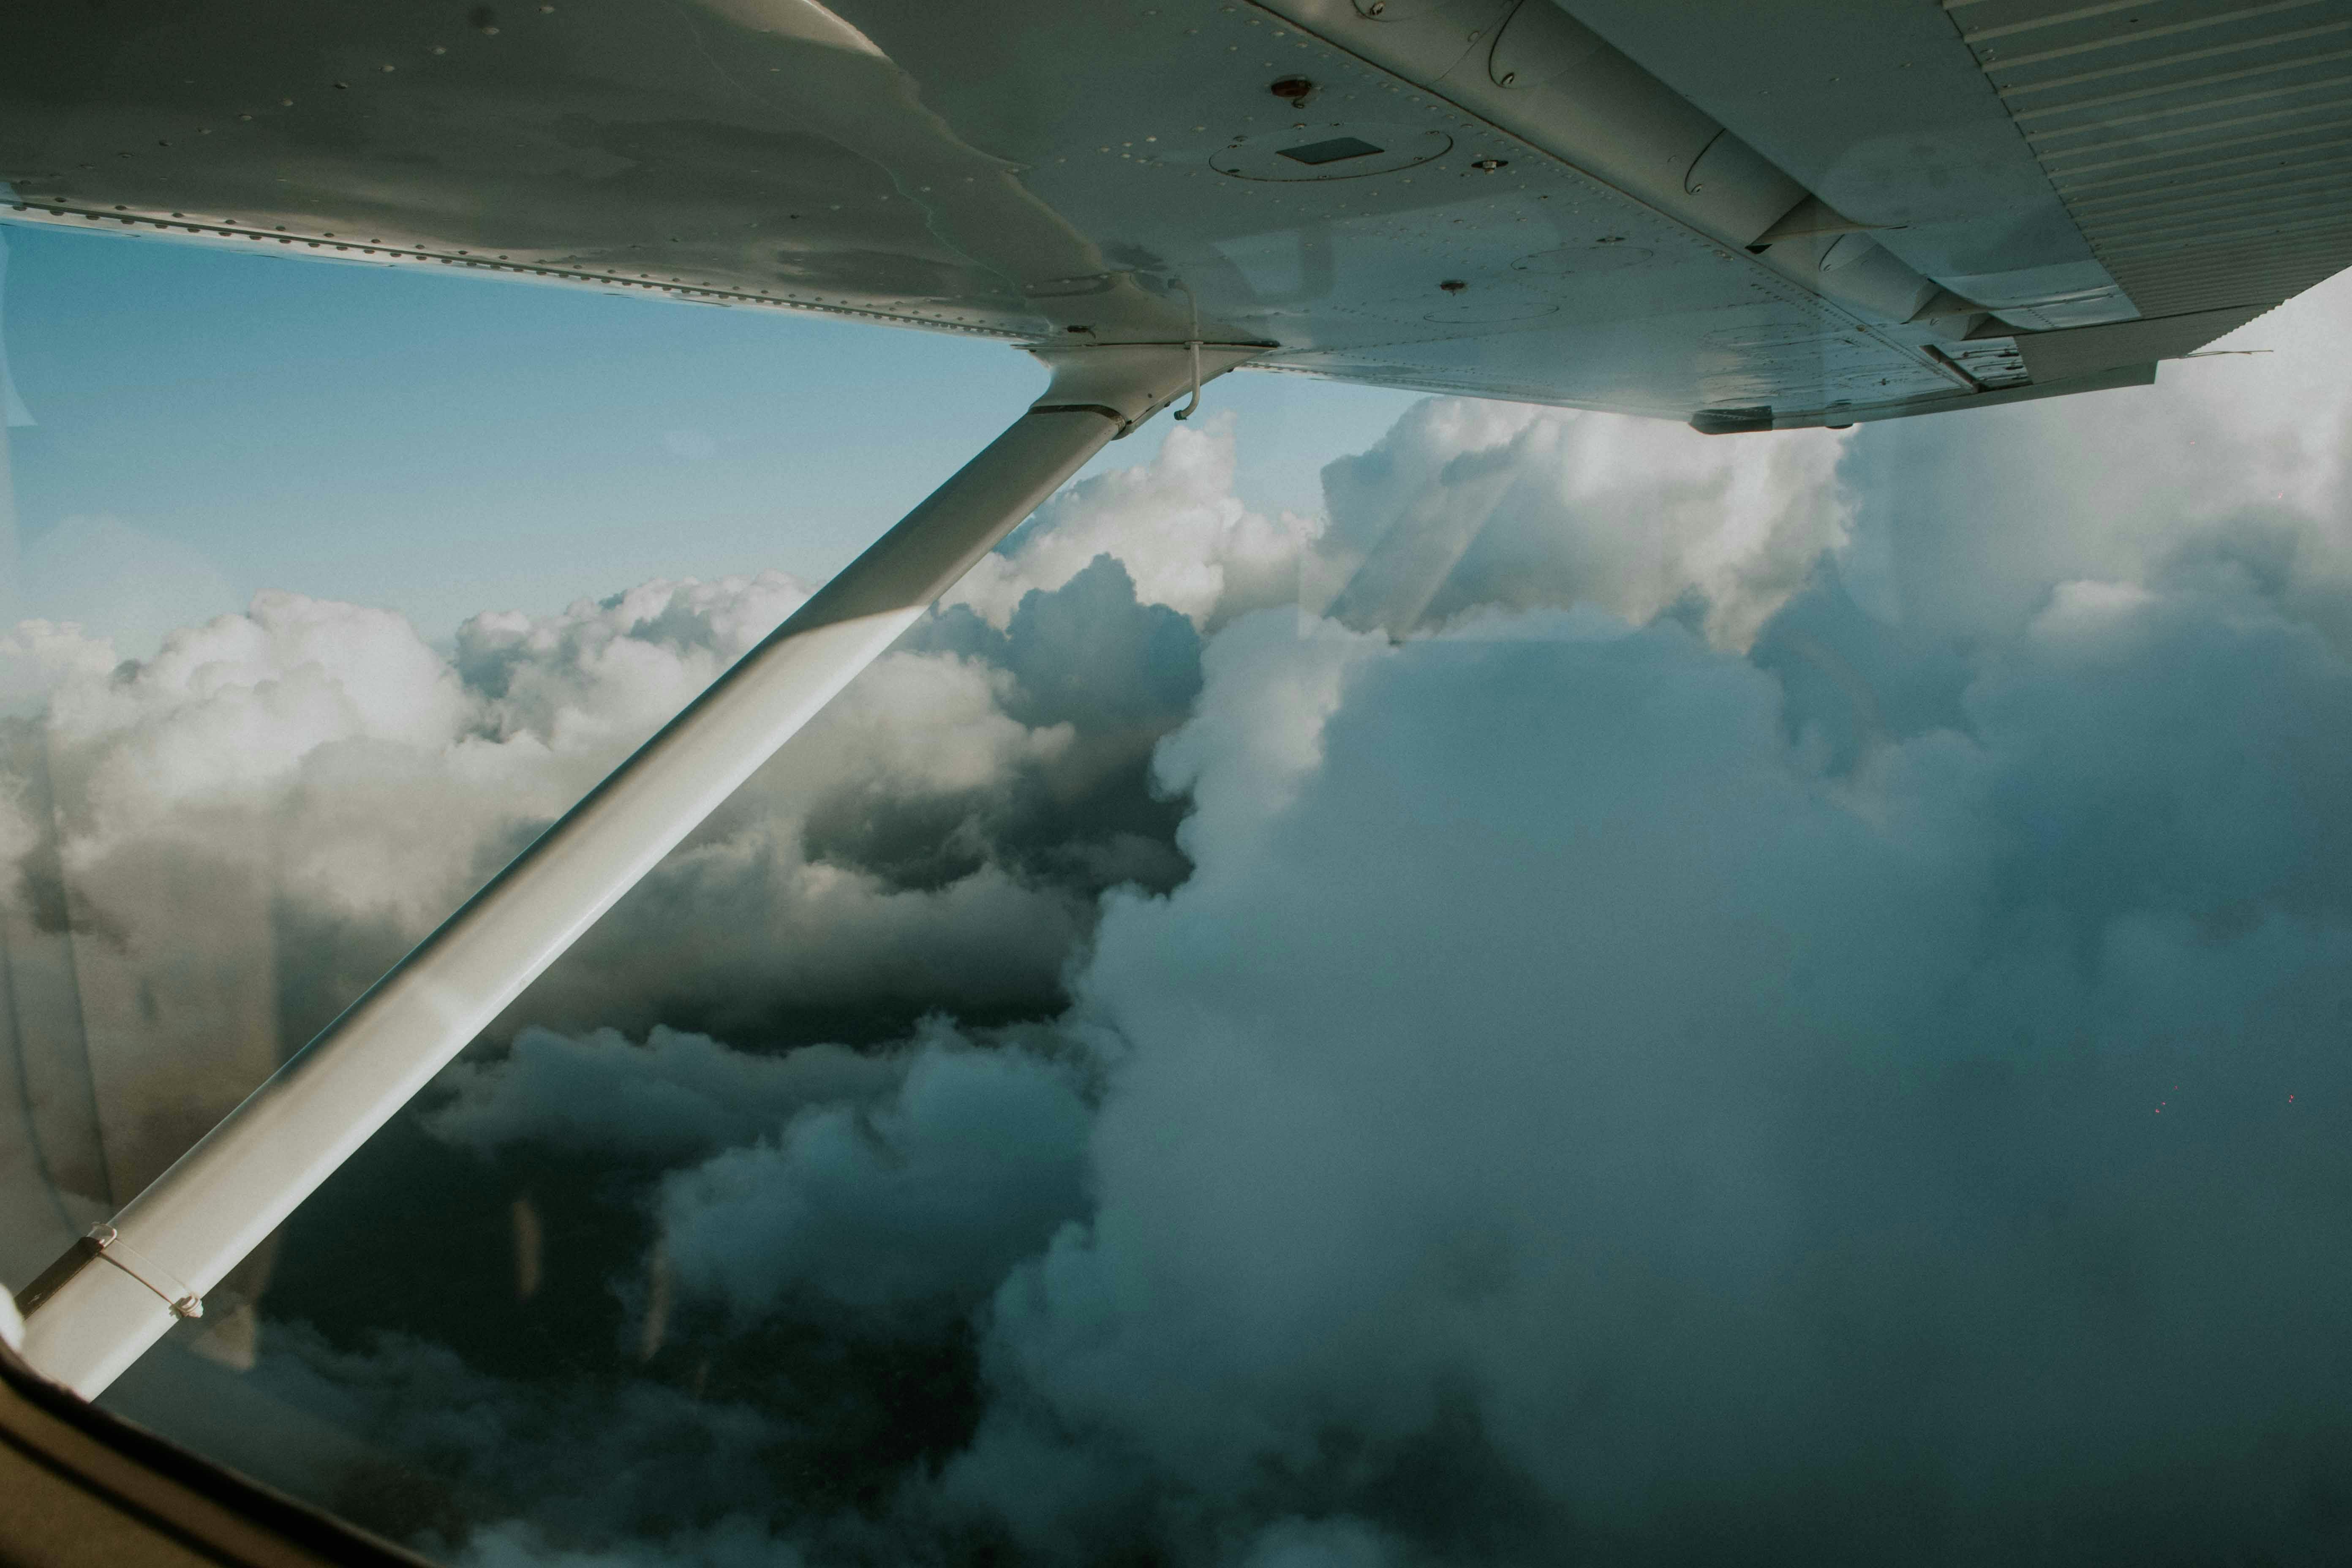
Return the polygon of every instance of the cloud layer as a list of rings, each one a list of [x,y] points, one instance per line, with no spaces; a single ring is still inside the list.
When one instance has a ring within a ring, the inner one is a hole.
[[[1328,518],[1258,519],[1231,495],[1231,430],[1172,434],[1156,458],[1065,495],[661,870],[290,1236],[254,1385],[375,1445],[378,1480],[339,1482],[336,1502],[469,1563],[1398,1564],[1491,1563],[2332,1561],[2352,1546],[2352,509],[2345,391],[2300,357],[2176,366],[2164,388],[1796,439],[1717,438],[1618,420],[1433,401],[1327,477]],[[169,923],[141,924],[131,888],[265,863],[275,993],[312,1010],[457,893],[797,600],[793,584],[650,586],[554,617],[480,616],[446,657],[369,612],[268,598],[122,669],[57,628],[20,628],[8,647],[16,690],[44,693],[80,939],[157,966]],[[2251,331],[2282,343],[2352,342],[2352,293],[2332,289]]]

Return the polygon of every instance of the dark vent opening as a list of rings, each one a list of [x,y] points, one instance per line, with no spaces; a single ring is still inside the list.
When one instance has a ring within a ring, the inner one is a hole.
[[[1279,155],[1306,165],[1321,165],[1379,153],[1384,149],[1349,135],[1279,151]]]
[[[1689,421],[1691,427],[1703,434],[1727,434],[1772,430],[1773,426],[1773,411],[1769,405],[1704,409],[1693,415]]]

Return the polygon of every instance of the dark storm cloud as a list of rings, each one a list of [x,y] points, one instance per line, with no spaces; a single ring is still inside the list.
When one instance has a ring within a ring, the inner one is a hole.
[[[665,1253],[682,1287],[720,1298],[736,1312],[757,1318],[788,1297],[814,1298],[873,1318],[942,1305],[960,1317],[1059,1226],[1081,1215],[1088,1110],[1071,1074],[1019,1047],[977,1049],[936,1029],[918,1044],[891,1100],[877,1107],[846,1102],[798,1113],[770,1140],[722,1152],[663,1182],[659,1215]]]
[[[1197,1556],[1268,1510],[1350,1516],[1439,1561],[1464,1548],[1465,1522],[1400,1481],[1449,1423],[1475,1434],[1489,1495],[1510,1499],[1520,1555],[1624,1561],[1918,1560],[2143,1552],[2174,1531],[2221,1548],[2323,1552],[2341,1527],[2324,1501],[2352,1395],[2342,1284],[2352,1273],[2341,1115],[2352,1100],[2352,896],[2328,863],[2347,827],[2352,674],[2288,626],[2233,625],[2235,605],[2086,605],[2063,595],[1971,691],[1976,736],[1931,731],[1840,782],[1787,737],[1775,683],[1670,626],[1612,634],[1587,620],[1522,624],[1519,640],[1319,645],[1247,622],[1213,649],[1203,727],[1232,681],[1335,694],[1315,760],[1266,810],[1267,756],[1180,736],[1163,754],[1202,804],[1185,837],[1198,873],[1166,901],[1114,900],[1081,987],[1081,1012],[1130,1043],[1095,1131],[1096,1209],[999,1295],[988,1363],[1007,1395],[948,1486],[1020,1517],[1038,1473],[1096,1477],[1120,1518],[1157,1512]],[[1069,1510],[1024,1521],[1047,1552]],[[2217,690],[2277,694],[2221,708]]]
[[[640,1044],[607,1029],[574,1040],[535,1026],[520,1032],[509,1052],[493,1061],[459,1061],[443,1075],[426,1124],[438,1139],[487,1153],[525,1140],[568,1151],[673,1162],[751,1142],[806,1107],[866,1101],[896,1084],[902,1072],[890,1059],[822,1044],[774,1058],[732,1051],[706,1037],[656,1028]]]

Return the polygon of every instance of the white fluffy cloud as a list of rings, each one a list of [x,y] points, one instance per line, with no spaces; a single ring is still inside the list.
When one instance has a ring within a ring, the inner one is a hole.
[[[2168,363],[2157,387],[1878,427],[1853,446],[1843,470],[1858,512],[1854,542],[1841,554],[1841,573],[1859,601],[1881,619],[1949,638],[2012,636],[2063,582],[2147,583],[2194,574],[2210,586],[2225,575],[2253,590],[2284,595],[2291,615],[2352,647],[2352,542],[2343,516],[2352,432],[2352,392],[2314,348],[2352,337],[2352,289],[2329,284],[2240,330],[2219,345],[2263,353]]]
[[[1347,625],[1399,633],[1498,611],[1584,603],[1639,621],[1686,601],[1717,641],[1738,648],[1805,579],[1820,552],[1843,542],[1847,519],[1834,472],[1844,438],[1823,430],[1766,442],[1728,441],[1662,422],[1547,412],[1522,406],[1433,400],[1418,405],[1366,454],[1335,462],[1324,476],[1332,519],[1305,566],[1307,605]]]
[[[152,658],[129,663],[75,627],[26,622],[0,643],[0,676],[38,716],[16,720],[43,775],[0,790],[0,845],[17,871],[1,895],[21,912],[45,903],[66,911],[82,1041],[100,1102],[115,1188],[134,1192],[527,840],[806,596],[803,585],[772,574],[712,584],[653,584],[546,616],[488,613],[467,623],[444,655],[393,613],[271,592],[236,614],[169,634]],[[1108,879],[1175,875],[1173,851],[1144,852],[1118,828],[1034,823],[1037,802],[1141,789],[1141,762],[1159,730],[1036,712],[1010,668],[949,647],[887,655],[520,1003],[501,1034],[534,1021],[577,1029],[674,1021],[761,1037],[776,1008],[837,1016],[874,1009],[898,1026],[932,1005],[976,1011],[1051,1004],[1067,952],[1090,922],[1093,892]],[[1047,595],[1012,619],[1013,639],[1038,668],[1059,663],[1055,607]],[[1117,569],[1087,579],[1097,610],[1141,614]],[[35,848],[54,852],[63,885],[45,885]],[[1097,658],[1099,680],[1139,685]]]
[[[1212,415],[1198,426],[1170,426],[1155,456],[1134,468],[1100,474],[1058,495],[945,596],[944,604],[968,605],[991,623],[1003,627],[1028,590],[1057,588],[1107,552],[1123,563],[1144,603],[1166,605],[1207,628],[1244,610],[1296,599],[1299,550],[1318,532],[1318,521],[1286,513],[1271,519],[1252,512],[1234,493],[1234,419],[1228,410]]]

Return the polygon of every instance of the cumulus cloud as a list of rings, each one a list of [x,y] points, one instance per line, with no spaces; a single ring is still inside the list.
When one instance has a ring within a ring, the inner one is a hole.
[[[607,1029],[573,1039],[534,1026],[521,1031],[506,1055],[488,1062],[460,1060],[444,1073],[427,1124],[438,1138],[486,1153],[528,1140],[574,1152],[670,1161],[752,1142],[808,1107],[858,1103],[876,1098],[902,1076],[891,1059],[823,1043],[773,1058],[734,1051],[707,1037],[656,1027],[640,1045]]]
[[[2297,343],[2341,342],[2352,329],[2352,294],[2332,283],[2242,329],[2218,346],[2262,353],[2168,364],[2157,390],[2071,399],[1935,421],[1895,422],[1853,443],[1843,469],[1857,507],[1853,543],[1839,558],[1843,581],[1877,618],[1954,640],[2014,635],[2060,582],[2178,583],[2220,587],[2224,580],[2280,599],[2285,612],[2346,647],[2352,598],[2352,537],[2343,524],[2352,399],[2320,353],[2295,353]]]
[[[51,689],[68,681],[84,681],[105,675],[116,663],[110,646],[84,636],[78,626],[25,620],[0,637],[0,710],[17,717],[38,712]]]
[[[1542,412],[1525,406],[1433,400],[1415,406],[1369,452],[1333,463],[1324,476],[1331,519],[1305,565],[1308,605],[1346,625],[1399,635],[1496,611],[1587,604],[1637,621],[1684,605],[1720,644],[1743,648],[1763,621],[1804,583],[1820,553],[1843,542],[1847,518],[1834,471],[1844,442],[1831,431],[1809,432],[1774,442],[1727,442],[1662,422]]]
[[[762,1313],[788,1294],[811,1295],[864,1313],[971,1305],[1082,1208],[1083,1158],[1089,1118],[1077,1084],[1050,1060],[1019,1048],[978,1049],[934,1037],[919,1043],[890,1100],[877,1108],[845,1100],[800,1111],[772,1139],[730,1150],[665,1179],[658,1213],[667,1261],[685,1287],[721,1298],[740,1312]]]
[[[1003,626],[1031,588],[1056,589],[1106,552],[1119,560],[1146,604],[1165,605],[1207,629],[1247,609],[1292,601],[1297,596],[1299,550],[1318,532],[1318,520],[1285,513],[1270,519],[1251,511],[1234,493],[1234,420],[1230,411],[1219,411],[1195,426],[1171,427],[1153,458],[1135,468],[1099,474],[1056,496],[943,598],[946,605],[967,605],[992,624]]]
[[[908,1041],[885,1051],[854,1051],[825,1043],[772,1057],[732,1050],[705,1037],[656,1028],[641,1046],[609,1029],[577,1040],[530,1028],[495,1061],[457,1063],[444,1076],[425,1124],[437,1138],[486,1154],[519,1145],[667,1165],[653,1201],[666,1271],[677,1288],[742,1315],[770,1314],[787,1295],[866,1313],[970,1308],[1064,1222],[1082,1213],[1082,1171],[1096,1063],[1088,1052],[1036,1031],[977,1043],[935,1018]]]
[[[2345,1553],[2352,1370],[2344,1107],[2352,1103],[2352,510],[2343,388],[2281,355],[2175,366],[2163,388],[1828,435],[1715,439],[1599,417],[1432,402],[1328,475],[1325,518],[1259,521],[1230,495],[1229,432],[1179,431],[1147,465],[1076,486],[655,879],[498,1053],[454,1070],[409,1140],[321,1202],[267,1307],[291,1320],[253,1376],[443,1479],[436,1511],[362,1489],[339,1501],[476,1563],[1150,1562],[1173,1564],[2330,1560]],[[263,696],[224,652],[223,714],[488,781],[464,843],[528,827],[514,789],[562,793],[798,591],[770,584],[478,622],[362,734],[311,679]],[[423,1292],[340,1239],[372,1224],[427,1224],[385,1194],[404,1176],[504,1213],[531,1194],[557,1286],[509,1292],[503,1250]],[[327,808],[320,742],[230,765],[192,745],[177,796],[106,785],[105,749],[64,748],[82,823],[183,823],[261,791],[297,824]],[[77,665],[20,632],[19,664],[158,748],[177,732],[137,706],[145,671]],[[778,1024],[785,992],[916,1001],[862,1035]],[[2334,289],[2251,330],[2352,339],[2352,291]],[[222,637],[225,649],[301,645],[293,623]],[[345,681],[408,660],[391,635]],[[331,1254],[332,1289],[296,1266]]]
[[[391,613],[267,592],[244,612],[171,632],[152,657],[126,662],[109,639],[66,625],[25,625],[0,652],[0,679],[20,712],[45,706],[41,749],[54,782],[63,900],[91,941],[89,1048],[124,1127],[120,1177],[133,1188],[635,744],[805,597],[807,587],[778,574],[713,583],[654,583],[548,615],[489,611],[465,624],[445,652]],[[1173,429],[1150,461],[1093,479],[1057,499],[593,933],[500,1026],[713,1028],[738,1039],[815,1025],[871,1034],[938,1005],[988,1018],[1045,1008],[1106,886],[1171,887],[1187,869],[1171,839],[1176,812],[1147,777],[1150,748],[1186,716],[1199,683],[1199,641],[1240,614],[1295,598],[1301,575],[1326,570],[1322,520],[1255,515],[1234,493],[1233,424]],[[1616,539],[1640,465],[1610,443],[1658,437],[1624,423],[1454,403],[1428,405],[1374,450],[1332,472],[1330,539],[1375,548],[1404,506],[1486,542]],[[1543,580],[1507,562],[1486,577],[1463,572],[1411,622],[1433,625],[1508,580],[1530,602],[1598,602],[1628,615],[1718,595],[1733,625],[1756,614],[1754,555],[1782,550],[1786,517],[1817,512],[1818,463],[1715,443],[1726,460],[1695,466],[1642,563],[1582,563]],[[213,959],[186,963],[186,932],[202,924]],[[1733,521],[1693,522],[1727,494]]]
[[[1346,661],[1308,770],[1269,814],[1245,749],[1170,747],[1204,804],[1185,838],[1199,871],[1165,900],[1115,899],[1081,987],[1080,1014],[1129,1043],[1094,1133],[1095,1212],[1011,1278],[995,1303],[989,1365],[1009,1396],[948,1482],[961,1496],[1018,1498],[1024,1471],[1082,1472],[1119,1453],[1118,1508],[1252,1519],[1265,1497],[1357,1516],[1441,1553],[1471,1527],[1455,1500],[1414,1479],[1450,1423],[1479,1446],[1486,1529],[1518,1531],[1506,1555],[1700,1558],[1731,1520],[1764,1555],[1866,1552],[1864,1537],[1817,1522],[1868,1504],[1893,1555],[1972,1562],[2132,1497],[2215,1539],[2317,1542],[2315,1519],[2273,1527],[2256,1475],[2325,1476],[2342,1455],[2330,1415],[2352,1383],[2315,1286],[2352,1267],[2334,1185],[2345,1169],[2326,1120],[2352,1085],[2340,1048],[2352,1005],[2352,887],[2326,862],[2303,875],[2295,847],[2342,844],[2352,756],[2330,738],[2352,714],[2352,672],[2283,626],[2232,627],[2179,605],[2083,605],[2060,597],[1973,703],[1976,734],[1930,731],[1842,782],[1786,734],[1776,683],[1667,622],[1639,630],[1574,616],[1506,640],[1301,643],[1277,624],[1243,622],[1213,649],[1203,716],[1295,680],[1311,707]],[[2204,717],[2219,684],[2280,695],[2218,724]],[[1216,809],[1224,771],[1245,774],[1231,817]],[[2165,647],[2181,616],[2202,635]]]
[[[80,1026],[102,1105],[116,1191],[135,1191],[537,832],[807,596],[806,586],[774,573],[713,583],[656,583],[546,616],[498,611],[474,617],[444,652],[394,613],[268,592],[237,614],[172,632],[150,658],[121,661],[110,643],[72,626],[25,622],[0,642],[0,689],[10,692],[43,776],[0,792],[0,849],[8,850],[14,908],[58,908],[76,947]],[[799,1037],[804,1026],[871,1037],[942,1005],[978,1017],[1052,1011],[1066,958],[1091,924],[1096,892],[1120,880],[1169,886],[1185,868],[1171,840],[1176,808],[1152,795],[1145,768],[1154,741],[1181,720],[1198,680],[1196,630],[1165,606],[1139,605],[1123,566],[1106,557],[1051,590],[1027,589],[1001,629],[959,610],[885,658],[601,925],[496,1028],[696,1026],[753,1039]]]

